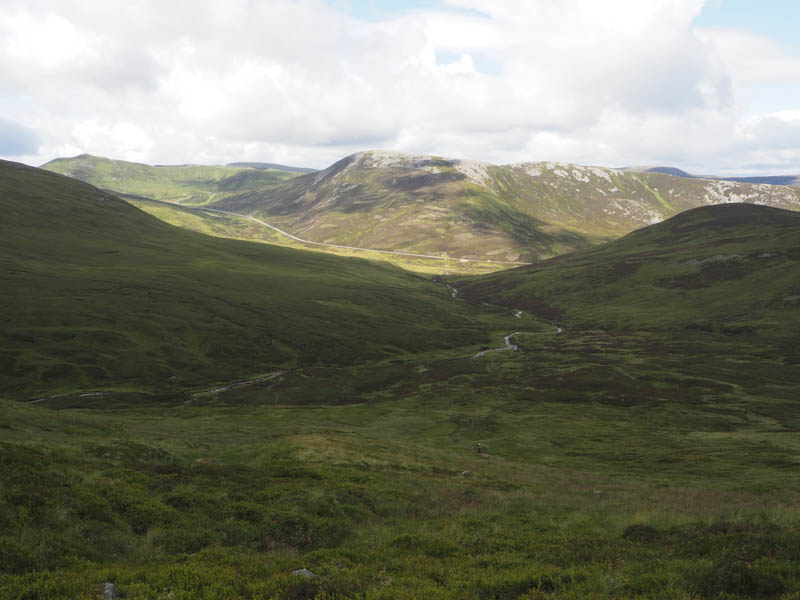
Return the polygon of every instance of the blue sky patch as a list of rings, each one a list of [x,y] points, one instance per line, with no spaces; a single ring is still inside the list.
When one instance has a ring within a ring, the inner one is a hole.
[[[36,134],[31,130],[15,123],[4,119],[0,119],[0,156],[19,156],[35,154],[38,150],[38,143]]]
[[[796,0],[769,0],[762,2],[751,0],[723,0],[706,2],[702,11],[693,21],[694,27],[736,29],[746,31],[776,40],[786,47],[791,48],[796,52],[800,52],[800,36],[798,36],[798,26],[800,22],[800,3]]]

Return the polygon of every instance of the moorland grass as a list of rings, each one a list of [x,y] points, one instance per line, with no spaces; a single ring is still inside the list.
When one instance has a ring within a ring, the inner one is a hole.
[[[509,267],[498,263],[475,261],[462,261],[457,258],[447,259],[434,259],[379,252],[316,245],[299,242],[246,218],[223,213],[204,211],[171,203],[125,195],[124,198],[132,204],[168,223],[189,230],[210,235],[251,241],[255,241],[347,257],[355,257],[390,263],[412,272],[436,275],[467,274],[484,274],[494,272]]]
[[[525,308],[583,328],[601,328],[609,330],[714,331],[742,337],[759,334],[789,341],[800,335],[800,285],[797,278],[800,265],[800,213],[762,206],[743,204],[729,204],[689,210],[659,224],[639,230],[604,246],[484,277],[452,281],[468,299]]]
[[[800,584],[800,533],[797,410],[793,402],[798,367],[778,379],[740,366],[763,349],[709,334],[707,339],[663,340],[684,345],[681,354],[667,352],[650,333],[622,338],[602,332],[573,332],[567,337],[545,336],[515,352],[487,355],[487,359],[429,359],[404,363],[403,378],[375,381],[358,396],[346,391],[337,399],[326,392],[371,371],[376,364],[325,373],[311,369],[256,386],[159,406],[115,406],[113,398],[93,409],[57,399],[35,405],[1,403],[3,562],[6,566],[0,584],[8,597],[93,597],[103,581],[113,581],[128,597],[279,598],[791,598]],[[725,358],[709,362],[705,377],[694,364],[712,346]],[[307,580],[290,574],[308,567],[317,576]],[[487,452],[474,453],[479,440]]]

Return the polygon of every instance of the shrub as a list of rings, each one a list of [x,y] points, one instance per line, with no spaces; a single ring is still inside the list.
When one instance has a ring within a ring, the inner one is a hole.
[[[642,524],[634,524],[627,527],[622,534],[623,539],[625,539],[636,542],[651,542],[657,540],[661,534],[657,529],[651,526]]]
[[[4,537],[0,537],[0,573],[19,574],[34,570],[36,567],[33,556],[26,549],[10,538]]]
[[[752,598],[759,598],[776,597],[785,591],[786,586],[780,574],[770,561],[759,561],[749,564],[742,559],[732,554],[726,554],[699,571],[695,577],[693,586],[697,593],[704,597],[715,597],[721,594],[735,594]]]

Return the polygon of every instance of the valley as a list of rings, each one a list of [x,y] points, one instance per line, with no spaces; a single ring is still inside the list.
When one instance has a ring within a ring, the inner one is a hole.
[[[3,161],[0,165],[0,278],[3,287],[0,340],[0,596],[96,599],[110,581],[128,598],[778,598],[793,599],[800,588],[800,411],[797,406],[800,213],[754,204],[703,205],[618,237],[546,260],[479,276],[440,265],[424,275],[381,262],[240,239],[264,227],[241,217],[137,197],[128,202],[105,190],[43,170]],[[233,195],[208,207],[283,225],[244,205],[250,196]],[[184,222],[177,228],[132,206],[141,205]],[[674,206],[677,188],[644,180]],[[276,186],[301,185],[302,173]]]
[[[800,600],[800,44],[800,3],[699,0],[614,1],[360,0],[180,1],[8,0],[0,15],[0,600]]]

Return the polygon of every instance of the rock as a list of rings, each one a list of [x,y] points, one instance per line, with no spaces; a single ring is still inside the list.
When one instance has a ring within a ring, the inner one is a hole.
[[[104,582],[104,590],[100,598],[103,600],[111,600],[123,597],[114,584],[109,582]]]
[[[462,477],[468,477],[472,476],[472,472],[469,470],[464,470],[461,474]]]
[[[313,572],[306,568],[296,570],[292,571],[292,575],[305,577],[307,579],[316,576]]]

